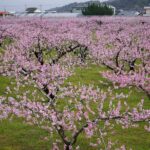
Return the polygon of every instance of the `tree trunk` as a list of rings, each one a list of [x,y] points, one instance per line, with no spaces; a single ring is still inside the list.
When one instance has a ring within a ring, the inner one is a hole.
[[[65,150],[70,150],[70,145],[66,145],[66,146]]]

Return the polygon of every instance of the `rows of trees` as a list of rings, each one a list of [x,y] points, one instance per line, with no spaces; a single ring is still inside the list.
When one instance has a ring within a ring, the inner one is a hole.
[[[2,20],[0,26],[0,41],[2,46],[5,40],[11,39],[10,45],[5,46],[5,51],[0,57],[0,71],[1,75],[15,78],[15,88],[7,87],[7,92],[11,95],[12,91],[15,91],[16,95],[15,97],[0,96],[0,119],[6,119],[15,116],[24,118],[29,124],[37,125],[46,130],[52,135],[57,133],[63,144],[65,150],[70,150],[74,148],[79,149],[78,140],[79,136],[84,133],[84,138],[93,138],[96,132],[100,135],[93,144],[89,142],[89,145],[96,147],[103,145],[105,149],[112,149],[112,143],[108,141],[108,144],[104,143],[103,136],[107,132],[106,128],[113,130],[113,125],[119,124],[124,128],[134,127],[141,122],[146,122],[145,128],[149,133],[150,129],[149,123],[150,121],[150,109],[143,109],[144,100],[141,100],[135,108],[130,108],[126,102],[122,103],[119,99],[126,97],[125,95],[115,96],[112,89],[109,87],[104,91],[91,85],[87,86],[83,85],[79,87],[70,84],[63,86],[65,80],[73,74],[73,67],[87,63],[87,59],[106,67],[107,71],[102,72],[105,78],[112,81],[114,88],[120,88],[128,86],[134,86],[145,92],[149,98],[150,84],[150,49],[149,44],[150,26],[150,22],[145,19],[135,19],[119,18],[115,20],[111,18],[94,18],[88,19],[65,20],[51,20],[43,19],[42,21],[38,19],[33,20],[27,19]],[[22,94],[19,89],[24,85],[33,86],[37,89],[34,92],[29,89]],[[39,101],[35,101],[39,91],[43,96]],[[53,150],[57,150],[60,148],[56,141],[53,146]],[[104,109],[104,104],[110,99],[108,109]],[[117,100],[117,104],[113,104],[114,100]],[[33,98],[28,97],[32,93]],[[124,145],[119,149],[125,149]]]

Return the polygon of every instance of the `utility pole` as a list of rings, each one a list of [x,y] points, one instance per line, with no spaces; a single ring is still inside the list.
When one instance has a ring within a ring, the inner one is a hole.
[[[27,4],[25,4],[25,12],[27,8]]]
[[[42,8],[44,7],[41,5],[39,5],[39,7],[41,11],[42,12],[43,12]]]
[[[41,13],[40,17],[42,21],[43,16],[42,18],[43,13],[42,15],[43,11],[42,9],[43,7],[44,6],[40,5],[39,6]]]

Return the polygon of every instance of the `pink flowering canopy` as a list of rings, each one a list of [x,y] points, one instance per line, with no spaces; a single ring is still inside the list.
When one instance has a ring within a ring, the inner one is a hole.
[[[144,109],[144,98],[139,102],[136,107],[130,108],[126,101],[121,101],[121,99],[128,99],[130,94],[114,94],[113,88],[120,88],[132,86],[142,90],[150,100],[150,21],[144,18],[127,18],[95,17],[93,18],[67,19],[40,19],[36,18],[32,19],[24,18],[14,19],[0,19],[0,46],[5,50],[0,56],[0,75],[10,77],[13,81],[11,86],[6,88],[6,92],[8,96],[0,96],[0,120],[11,118],[15,116],[24,118],[26,122],[32,125],[37,125],[46,130],[52,135],[57,133],[64,146],[64,150],[79,149],[78,138],[83,132],[86,139],[92,139],[96,133],[100,135],[93,144],[91,141],[88,146],[97,147],[103,145],[105,149],[110,149],[114,146],[111,142],[105,143],[104,138],[106,135],[106,128],[112,130],[114,125],[119,124],[123,128],[136,127],[141,122],[146,122],[145,129],[148,133],[150,130],[150,109]],[[109,87],[105,90],[99,88],[92,85],[74,85],[70,83],[66,84],[66,80],[74,74],[74,68],[85,66],[90,62],[105,67],[105,71],[101,72],[102,76],[113,83],[113,86]],[[23,94],[19,90],[25,86],[29,86],[34,87],[34,91],[29,88]],[[60,150],[56,142],[52,144],[54,150]],[[105,103],[108,103],[108,108],[105,110]],[[125,146],[122,145],[120,149],[124,150]],[[14,91],[16,96],[10,96]],[[8,44],[5,42],[10,40]],[[102,122],[102,128],[100,125]]]

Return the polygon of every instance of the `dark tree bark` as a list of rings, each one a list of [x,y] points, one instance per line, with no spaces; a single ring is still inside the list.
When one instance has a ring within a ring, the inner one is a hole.
[[[57,58],[56,58],[52,60],[52,64],[56,64],[60,59],[68,53],[72,52],[76,49],[80,47],[80,45],[77,45],[73,47],[70,46],[68,49],[69,50],[61,50],[57,49],[58,53],[58,54]]]
[[[129,61],[129,65],[130,71],[135,71],[135,65],[136,59],[132,60],[134,61]]]

